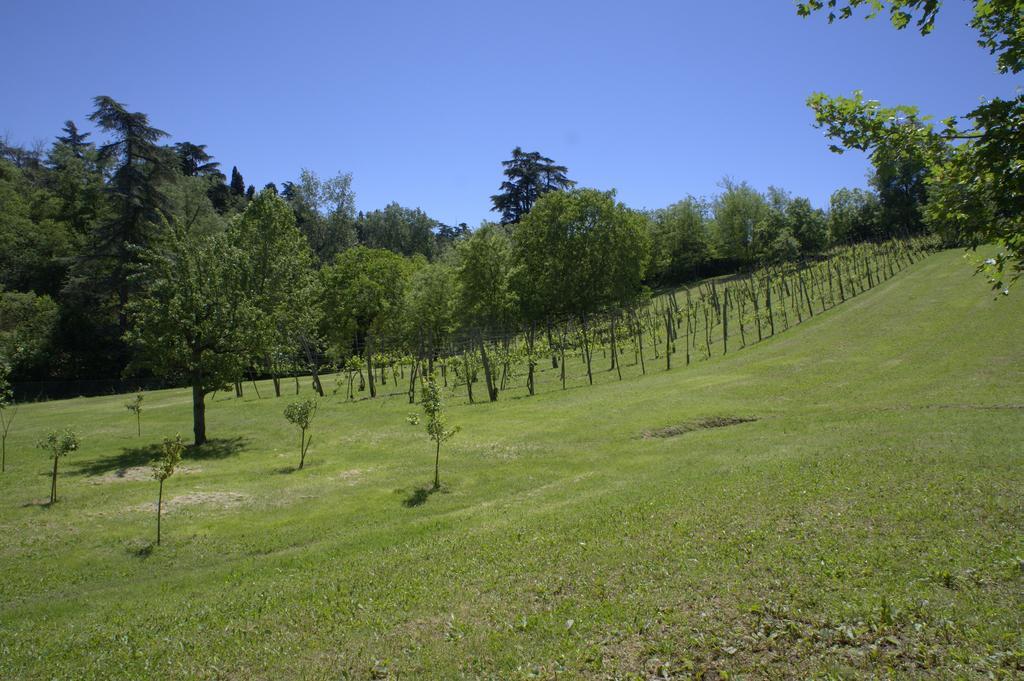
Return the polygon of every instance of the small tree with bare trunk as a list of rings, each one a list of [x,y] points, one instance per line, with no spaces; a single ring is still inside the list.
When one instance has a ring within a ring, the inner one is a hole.
[[[422,404],[427,419],[426,428],[428,433],[435,444],[435,473],[433,486],[435,490],[440,488],[439,473],[439,454],[442,443],[450,439],[459,431],[459,427],[449,429],[441,394],[441,389],[437,382],[436,375],[432,373],[423,381],[423,391]]]
[[[172,476],[181,460],[181,457],[184,447],[180,434],[176,434],[174,439],[163,439],[161,455],[153,464],[153,476],[159,483],[157,511],[157,546],[161,543],[162,492],[165,480]]]
[[[17,406],[14,401],[8,378],[10,370],[4,365],[0,363],[0,472],[4,472],[6,463],[6,440],[12,423],[17,411]]]
[[[66,456],[71,452],[78,450],[80,445],[77,435],[68,428],[61,432],[52,431],[44,438],[38,441],[37,447],[44,450],[48,451],[53,461],[50,500],[51,505],[57,501],[57,483],[58,465],[60,458]]]
[[[313,397],[302,401],[292,403],[287,406],[284,413],[286,419],[291,423],[299,427],[301,431],[300,454],[300,463],[298,469],[301,470],[304,465],[304,460],[311,442],[311,436],[307,439],[306,434],[317,411],[318,403]]]
[[[136,417],[137,423],[137,428],[138,436],[141,436],[141,415],[143,408],[143,401],[144,397],[141,392],[135,395],[134,399],[125,405],[128,411]]]

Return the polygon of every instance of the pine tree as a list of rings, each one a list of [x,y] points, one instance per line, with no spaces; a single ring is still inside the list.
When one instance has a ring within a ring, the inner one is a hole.
[[[71,149],[75,157],[80,159],[84,158],[85,149],[91,144],[86,141],[92,134],[87,132],[83,133],[79,132],[75,123],[67,119],[62,130],[66,134],[57,137],[57,142],[66,145]]]
[[[198,176],[220,178],[222,182],[224,177],[219,169],[220,163],[213,160],[212,156],[206,151],[206,145],[196,145],[189,142],[183,142],[173,145],[182,174],[191,177]]]
[[[512,151],[512,159],[502,162],[504,175],[508,178],[500,187],[501,193],[491,196],[493,206],[492,210],[501,213],[501,224],[515,224],[530,210],[537,199],[547,192],[570,189],[577,183],[567,178],[567,166],[558,165],[551,159],[543,156],[538,152],[523,152],[519,146]]]
[[[234,167],[233,165],[231,173],[230,188],[232,196],[241,197],[245,194],[246,186],[243,177],[235,165]]]
[[[85,259],[94,267],[97,262],[104,263],[97,283],[95,271],[87,275],[102,288],[116,293],[119,327],[122,334],[127,328],[125,309],[134,287],[129,278],[130,271],[136,262],[138,251],[150,244],[169,209],[167,199],[159,185],[173,177],[174,158],[167,149],[156,143],[168,133],[151,126],[145,113],[127,111],[124,105],[107,96],[97,96],[94,101],[97,108],[89,118],[102,129],[112,134],[114,139],[98,148],[101,159],[115,159],[117,164],[106,190],[115,208],[114,216],[95,230]]]

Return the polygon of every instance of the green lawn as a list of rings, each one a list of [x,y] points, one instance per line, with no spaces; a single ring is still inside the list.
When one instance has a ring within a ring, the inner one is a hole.
[[[549,369],[535,398],[513,390],[497,403],[467,405],[462,391],[449,398],[450,420],[463,428],[441,455],[442,492],[416,495],[433,477],[433,450],[423,427],[405,422],[412,408],[403,396],[346,403],[340,393],[321,404],[305,469],[296,472],[300,433],[283,420],[284,398],[217,395],[207,410],[211,446],[185,454],[186,470],[166,482],[163,546],[154,547],[156,482],[126,468],[148,464],[162,436],[191,433],[190,395],[182,389],[146,394],[140,439],[122,396],[26,405],[18,412],[8,445],[8,469],[0,478],[0,679],[175,678],[529,678],[850,677],[1007,678],[1024,675],[1024,289],[997,301],[956,250],[930,256],[880,286],[765,343],[688,367],[651,362],[644,378],[632,366],[621,384],[598,355],[594,388],[576,378],[564,393]],[[47,429],[68,426],[78,430],[84,447],[62,462],[58,504],[48,508],[48,460],[33,444]],[[746,417],[755,421],[652,439],[643,433],[715,417]]]

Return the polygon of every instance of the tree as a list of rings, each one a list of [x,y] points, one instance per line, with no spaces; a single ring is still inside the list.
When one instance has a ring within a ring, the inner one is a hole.
[[[5,472],[6,456],[6,442],[12,422],[17,413],[17,405],[14,401],[9,379],[9,368],[0,362],[0,473]]]
[[[92,144],[85,140],[92,135],[89,132],[81,133],[78,129],[76,124],[71,120],[67,120],[62,129],[64,135],[56,137],[59,143],[67,146],[77,158],[84,158],[85,150]]]
[[[130,413],[134,415],[137,421],[137,433],[140,438],[141,436],[141,414],[143,410],[143,395],[141,392],[136,394],[132,401],[128,402],[125,406]]]
[[[144,285],[143,292],[129,308],[130,329],[126,337],[135,354],[133,366],[168,379],[185,381],[192,388],[194,441],[197,446],[206,442],[205,395],[228,384],[240,375],[252,346],[250,334],[258,311],[243,285],[246,257],[230,234],[192,234],[180,226],[172,226],[162,246],[145,252],[136,277]]]
[[[223,174],[219,169],[220,163],[213,160],[213,158],[206,150],[207,145],[196,145],[189,142],[183,142],[174,144],[174,150],[179,163],[180,172],[187,177],[210,177],[219,179],[222,183],[225,178]]]
[[[18,291],[30,291],[53,296],[59,293],[67,274],[69,262],[81,248],[82,236],[75,231],[63,212],[64,207],[61,196],[46,188],[34,184],[25,172],[6,160],[0,160],[0,244],[0,286]],[[58,170],[56,179],[64,180],[66,174]]]
[[[833,240],[838,243],[844,243],[857,241],[880,240],[883,234],[881,219],[881,210],[878,196],[873,192],[861,189],[840,188],[833,193],[830,199],[829,220],[829,231]]]
[[[210,234],[226,231],[228,222],[214,204],[210,191],[212,180],[208,178],[179,175],[165,186],[164,190],[168,200],[170,220],[190,233],[197,234]]]
[[[51,483],[50,501],[51,505],[57,501],[57,479],[59,459],[78,449],[80,445],[77,435],[68,428],[61,432],[52,431],[43,439],[37,441],[37,448],[48,451],[53,463]]]
[[[316,399],[311,398],[292,403],[287,406],[284,412],[285,417],[288,422],[300,428],[301,432],[299,470],[303,469],[305,458],[311,443],[311,436],[307,439],[306,434],[317,411],[318,403]]]
[[[519,318],[519,300],[510,283],[514,265],[512,244],[505,230],[500,225],[485,223],[456,249],[456,272],[459,283],[458,309],[464,325],[475,330],[473,341],[479,349],[490,401],[497,401],[498,393],[484,339],[484,334],[507,336],[514,328]]]
[[[26,371],[47,360],[52,344],[52,340],[59,318],[59,310],[57,304],[48,296],[39,296],[33,293],[7,292],[0,290],[0,364],[4,364],[16,373]]]
[[[501,184],[499,193],[490,197],[493,204],[492,210],[501,213],[501,224],[511,224],[516,223],[529,212],[536,201],[545,193],[570,189],[575,186],[576,182],[567,178],[568,167],[558,165],[551,159],[543,156],[538,152],[524,152],[518,145],[512,152],[512,159],[501,162],[504,167],[503,173],[507,179]]]
[[[435,490],[440,489],[439,470],[439,456],[441,445],[450,439],[459,431],[458,427],[449,429],[441,394],[441,389],[433,373],[424,380],[423,387],[423,399],[422,404],[427,421],[426,430],[435,444],[435,472],[433,486]]]
[[[350,353],[363,355],[366,359],[371,397],[377,396],[373,374],[373,353],[380,350],[380,342],[387,335],[396,334],[407,280],[413,268],[412,262],[386,249],[372,249],[360,245],[338,254],[333,264],[321,270],[324,295],[324,325],[327,336],[338,353],[344,356]]]
[[[230,182],[229,186],[231,195],[237,198],[243,197],[245,193],[246,187],[243,176],[241,175],[236,166],[232,166]]]
[[[960,118],[953,116],[944,119],[939,128],[913,106],[885,107],[855,91],[854,97],[832,97],[817,92],[807,99],[817,123],[836,143],[829,147],[838,154],[850,148],[869,153],[873,161],[918,156],[928,170],[929,202],[937,205],[932,209],[924,208],[932,223],[947,228],[969,248],[993,241],[1002,246],[999,255],[978,267],[988,272],[993,287],[1008,294],[1009,287],[1024,271],[1024,173],[1020,173],[1020,159],[1024,157],[1024,93],[1012,99],[990,98]],[[997,69],[1004,74],[1024,71],[1024,11],[1019,0],[976,0],[970,26],[979,33],[977,43],[996,58]],[[798,13],[805,17],[827,8],[829,22],[847,19],[866,6],[870,18],[887,9],[893,26],[902,30],[913,23],[923,36],[932,31],[942,3],[931,0],[827,0],[810,0],[798,4]],[[958,182],[959,191],[950,191],[953,181]],[[953,219],[941,218],[952,212]],[[966,209],[973,211],[971,215],[961,213]]]
[[[456,326],[456,307],[458,291],[455,273],[448,264],[437,262],[418,269],[411,275],[405,295],[403,320],[407,330],[405,335],[414,341],[419,348],[425,349],[428,357],[432,360],[436,358]]]
[[[722,181],[723,192],[713,201],[713,229],[716,239],[717,252],[722,257],[743,264],[750,263],[755,255],[754,234],[756,226],[769,216],[769,205],[763,196],[745,182],[738,184],[727,178]]]
[[[593,189],[578,189],[544,195],[516,226],[513,233],[517,269],[513,277],[513,286],[519,296],[522,311],[529,321],[534,322],[570,315],[580,319],[588,379],[592,383],[590,343],[590,319],[599,312],[617,312],[634,304],[644,292],[643,280],[650,257],[650,240],[645,217],[614,200],[614,191],[604,192]]]
[[[712,253],[708,214],[709,209],[705,202],[693,197],[689,197],[666,208],[654,211],[651,215],[650,228],[652,244],[652,259],[649,277],[656,277],[663,283],[677,283],[696,278],[701,268],[711,257]]]
[[[545,195],[514,229],[513,238],[517,268],[513,281],[526,317],[538,320],[553,316],[569,314],[585,317],[608,309],[631,305],[645,291],[642,282],[650,258],[651,244],[644,216],[614,200],[614,191],[605,192],[592,189],[578,189]]]
[[[314,341],[321,314],[319,306],[319,282],[312,270],[313,258],[306,240],[296,227],[294,213],[287,203],[275,193],[265,190],[254,197],[231,229],[232,238],[240,245],[244,259],[241,284],[258,312],[250,336],[252,343],[248,359],[262,364],[274,376],[275,392],[280,397],[280,386],[278,378],[279,360],[292,356],[297,348],[303,347]]]
[[[93,232],[87,260],[99,260],[109,263],[99,285],[115,292],[117,299],[116,309],[121,333],[127,329],[126,307],[130,296],[134,291],[129,274],[136,262],[139,250],[151,244],[160,225],[164,222],[168,212],[167,200],[160,186],[173,175],[174,161],[171,153],[156,143],[168,133],[151,126],[145,113],[127,111],[124,105],[107,96],[99,96],[94,99],[96,108],[90,119],[102,129],[112,134],[114,138],[99,148],[100,157],[114,159],[117,163],[107,189],[117,214]]]
[[[160,545],[161,539],[162,493],[164,482],[173,475],[181,459],[184,446],[180,435],[175,435],[174,439],[164,439],[161,448],[161,455],[152,465],[153,476],[159,484],[157,511],[157,538],[156,545]]]
[[[334,177],[322,179],[313,171],[302,169],[298,182],[285,182],[281,195],[292,207],[298,229],[306,238],[320,266],[332,262],[337,254],[357,243],[355,216],[355,195],[351,188],[352,177],[350,173],[337,173]]]
[[[396,203],[391,203],[382,210],[375,210],[361,216],[357,223],[357,229],[360,243],[372,248],[384,248],[406,256],[421,254],[429,259],[434,257],[435,236],[433,230],[437,227],[438,223],[421,210],[405,208]]]

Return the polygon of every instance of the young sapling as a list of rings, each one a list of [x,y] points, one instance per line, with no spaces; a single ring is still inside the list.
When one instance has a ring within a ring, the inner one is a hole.
[[[305,400],[289,404],[286,408],[284,414],[286,419],[301,429],[300,458],[299,471],[303,468],[306,455],[312,438],[311,434],[307,440],[306,434],[317,411],[318,403],[315,399],[310,398]]]
[[[68,428],[61,432],[51,431],[45,438],[38,441],[37,447],[48,451],[53,461],[50,500],[51,505],[57,501],[57,483],[58,465],[60,458],[66,456],[71,452],[77,450],[80,445],[77,435]]]
[[[422,404],[427,419],[426,428],[428,433],[435,444],[435,473],[433,487],[436,490],[440,488],[439,473],[439,456],[441,444],[450,439],[459,431],[459,426],[449,430],[441,394],[441,389],[437,382],[435,373],[431,373],[423,382]]]
[[[165,480],[172,476],[181,460],[181,456],[184,448],[180,433],[173,439],[163,439],[161,455],[153,464],[153,476],[159,483],[157,514],[157,537],[156,544],[160,545],[161,539],[162,491]]]
[[[134,399],[125,405],[129,412],[135,415],[137,422],[137,428],[138,436],[141,437],[141,415],[143,408],[143,401],[144,397],[141,392],[135,395]]]

